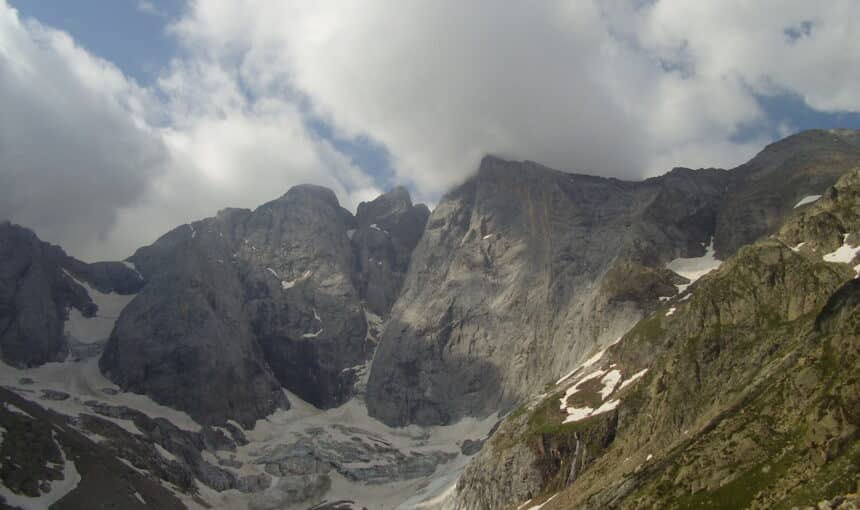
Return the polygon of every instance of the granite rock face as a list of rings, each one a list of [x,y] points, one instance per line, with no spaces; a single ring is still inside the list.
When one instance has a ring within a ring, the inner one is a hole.
[[[84,282],[102,291],[132,294],[138,291],[144,283],[143,278],[120,262],[107,262],[88,264],[70,257],[60,247],[41,241],[31,230],[3,221],[0,225],[0,355],[4,362],[20,367],[27,367],[64,359],[69,349],[63,325],[71,308],[77,309],[86,317],[93,317],[99,309],[79,282]]]
[[[522,399],[597,345],[606,344],[618,338],[664,295],[675,294],[671,272],[652,269],[678,256],[699,255],[713,231],[726,179],[725,172],[678,169],[660,178],[637,183],[564,173],[529,163],[515,163],[487,157],[476,176],[441,200],[429,219],[424,236],[413,253],[410,269],[377,351],[368,386],[368,407],[373,415],[391,425],[448,423],[466,415],[485,415]]]
[[[122,313],[101,360],[102,371],[125,389],[150,395],[159,402],[184,410],[203,423],[222,423],[232,418],[247,426],[277,408],[289,405],[281,390],[282,386],[320,408],[339,405],[351,396],[357,371],[374,351],[368,339],[364,297],[372,293],[373,310],[384,314],[399,286],[399,274],[406,270],[411,249],[423,229],[422,206],[414,207],[405,190],[397,190],[361,207],[359,220],[342,208],[331,190],[305,184],[290,189],[285,195],[254,210],[228,209],[211,218],[179,227],[129,258],[150,283]],[[362,262],[378,256],[383,265],[361,272]]]

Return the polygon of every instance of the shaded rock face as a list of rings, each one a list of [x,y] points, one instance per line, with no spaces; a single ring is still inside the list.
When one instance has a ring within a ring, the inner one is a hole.
[[[253,210],[226,209],[214,217],[179,227],[130,258],[150,282],[121,315],[101,360],[102,371],[123,388],[148,394],[161,403],[184,410],[203,423],[221,423],[230,418],[249,426],[275,409],[289,405],[280,388],[286,388],[312,404],[323,408],[339,405],[351,396],[356,369],[364,364],[374,349],[367,339],[364,297],[372,287],[376,312],[387,313],[388,302],[400,286],[396,273],[405,271],[411,250],[422,229],[421,206],[413,207],[406,191],[397,190],[361,207],[361,224],[339,205],[332,190],[304,184],[293,188],[282,197]],[[362,274],[357,252],[375,256],[378,249],[382,267]],[[373,240],[371,224],[388,231],[384,238]]]
[[[700,255],[713,230],[727,176],[725,172],[678,169],[662,177],[636,183],[557,172],[532,163],[515,163],[485,157],[477,176],[444,198],[431,215],[423,237],[413,253],[410,269],[377,351],[368,386],[368,408],[372,414],[390,425],[447,423],[466,415],[485,415],[529,395],[598,344],[605,344],[621,336],[662,295],[673,295],[672,273],[649,269],[681,255]],[[626,279],[611,276],[621,270],[638,276]]]
[[[135,272],[119,262],[85,263],[68,256],[61,248],[39,240],[32,231],[4,221],[0,226],[0,355],[4,362],[20,367],[36,366],[51,361],[61,361],[68,354],[68,344],[62,329],[70,308],[76,308],[86,317],[95,316],[97,308],[84,288],[74,280],[78,278],[105,292],[132,294],[138,291],[145,281]]]
[[[775,232],[800,200],[806,196],[820,194],[835,183],[838,178],[860,162],[860,132],[852,130],[810,130],[791,136],[768,146],[749,162],[730,171],[732,177],[728,185],[725,202],[721,209],[715,235],[715,247],[718,257],[725,258],[735,253],[741,246],[749,244],[761,237]]]
[[[389,312],[399,293],[403,279],[408,268],[412,252],[422,236],[430,211],[424,204],[413,205],[408,193],[403,187],[398,187],[370,202],[361,203],[358,207],[356,217],[356,229],[350,234],[357,251],[359,270],[359,287],[369,310],[378,315],[383,316]]]

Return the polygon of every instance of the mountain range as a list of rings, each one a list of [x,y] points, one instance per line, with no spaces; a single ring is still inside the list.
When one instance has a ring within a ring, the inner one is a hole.
[[[447,510],[609,508],[858,508],[860,474],[860,283],[860,132],[849,130],[805,131],[769,145],[750,161],[732,170],[675,168],[666,174],[636,182],[557,171],[538,164],[485,156],[475,174],[444,196],[432,211],[399,186],[350,213],[327,188],[302,184],[256,209],[223,209],[215,216],[179,226],[120,262],[83,263],[10,221],[0,225],[0,508],[181,508],[304,509],[415,508]]]

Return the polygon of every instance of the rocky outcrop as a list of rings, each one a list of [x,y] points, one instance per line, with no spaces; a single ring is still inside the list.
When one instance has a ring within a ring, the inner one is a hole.
[[[731,177],[726,190],[726,199],[720,210],[715,235],[715,247],[718,257],[725,258],[735,253],[740,247],[751,243],[763,236],[776,232],[793,209],[804,197],[821,194],[836,182],[838,178],[860,162],[860,132],[852,130],[809,130],[783,139],[768,146],[750,161],[730,171]]]
[[[387,315],[398,295],[414,249],[422,236],[430,211],[424,204],[413,205],[408,193],[403,187],[398,187],[370,202],[361,203],[357,209],[355,230],[350,231],[350,237],[357,251],[359,268],[359,288],[368,309],[379,316]]]
[[[796,211],[776,235],[741,249],[717,271],[701,279],[688,294],[674,299],[638,324],[588,370],[640,375],[628,384],[611,383],[606,395],[616,403],[590,415],[583,413],[571,419],[559,407],[559,397],[570,395],[569,406],[590,405],[586,381],[603,381],[582,367],[570,378],[548,388],[547,397],[511,416],[458,483],[458,509],[515,508],[528,498],[551,499],[543,508],[791,508],[827,501],[856,488],[860,445],[860,421],[856,372],[860,357],[857,307],[860,303],[854,235],[860,230],[860,170],[846,175],[813,206]],[[493,466],[515,452],[508,464],[519,468],[496,483],[488,476]],[[504,502],[483,496],[495,490],[511,495]],[[515,484],[510,479],[533,481]]]
[[[86,317],[93,317],[99,309],[80,282],[85,282],[105,292],[116,292],[120,294],[134,294],[145,283],[135,271],[118,262],[87,264],[68,256],[61,248],[42,241],[30,230],[4,221],[0,226],[0,356],[4,362],[20,367],[36,366],[51,361],[59,361],[65,358],[70,348],[64,333],[64,324],[71,308],[77,309]]]
[[[821,193],[860,159],[860,135],[854,131],[806,131],[767,147],[749,163],[730,171],[676,169],[665,175],[637,183],[557,172],[529,162],[517,163],[486,157],[477,175],[442,199],[428,221],[425,235],[415,250],[403,289],[384,332],[368,383],[368,407],[375,416],[390,424],[436,424],[506,408],[537,390],[598,345],[613,342],[663,298],[671,297],[685,280],[664,267],[673,258],[702,256],[712,241],[721,259],[735,253],[739,247],[775,231],[803,197]]]
[[[678,256],[702,251],[713,230],[725,180],[724,172],[677,169],[663,177],[636,183],[557,172],[533,163],[515,163],[487,157],[476,176],[443,198],[429,219],[424,236],[415,250],[401,295],[394,308],[375,357],[368,387],[368,407],[373,415],[393,425],[447,423],[467,415],[484,415],[510,405],[536,390],[597,345],[614,341],[663,296],[674,294],[674,274],[654,268]],[[637,274],[635,278],[617,278],[621,274]]]
[[[232,418],[247,426],[276,409],[289,405],[280,388],[285,388],[321,408],[339,405],[351,396],[357,372],[372,353],[373,345],[368,341],[365,296],[377,312],[386,313],[423,225],[422,206],[413,206],[405,190],[396,190],[360,207],[358,220],[340,206],[332,190],[304,184],[290,189],[285,195],[254,210],[226,209],[213,217],[176,228],[148,247],[139,249],[130,259],[150,282],[121,315],[100,363],[104,373],[125,389],[148,394],[161,403],[182,409],[203,423],[222,423]]]

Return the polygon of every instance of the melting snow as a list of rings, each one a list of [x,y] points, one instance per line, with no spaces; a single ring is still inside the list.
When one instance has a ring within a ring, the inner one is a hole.
[[[823,195],[810,195],[801,199],[794,207],[795,209],[802,206],[815,202],[820,199]]]
[[[103,376],[99,370],[97,357],[78,362],[71,361],[56,363],[47,363],[39,367],[24,369],[19,369],[0,362],[0,385],[14,390],[19,386],[18,380],[27,377],[34,380],[34,384],[27,386],[34,392],[16,390],[19,395],[41,406],[65,415],[75,417],[82,412],[92,414],[93,410],[83,402],[94,400],[116,406],[126,406],[136,409],[153,418],[163,417],[181,428],[193,431],[200,431],[200,425],[193,421],[186,413],[158,404],[146,396],[132,393],[120,392],[117,386]],[[45,400],[37,399],[42,389],[49,389],[70,394],[71,398],[61,401]],[[103,417],[136,434],[140,433],[131,421]],[[115,394],[105,393],[105,389],[119,392]]]
[[[677,307],[673,306],[665,313],[665,316],[670,316],[674,314],[676,310],[676,308]]]
[[[97,305],[98,309],[95,316],[88,318],[75,308],[71,308],[68,313],[69,317],[64,326],[64,333],[69,337],[79,342],[88,344],[106,340],[110,335],[121,311],[134,299],[135,295],[125,295],[114,293],[102,293],[89,285],[66,272],[67,275],[80,285],[85,288],[92,301]]]
[[[807,243],[805,242],[800,242],[800,243],[790,249],[795,252],[799,252],[802,247]]]
[[[642,377],[647,373],[648,369],[646,368],[634,374],[628,379],[622,382],[619,388],[619,391],[622,390]]]
[[[482,237],[483,240],[486,240],[492,237],[494,235],[492,234],[487,234]]]
[[[620,337],[611,344],[605,348],[599,351],[591,357],[569,372],[558,380],[556,382],[556,386],[576,373],[578,370],[587,368],[589,367],[601,359],[609,347],[616,344],[623,337]]]
[[[528,510],[539,510],[551,501],[558,495],[556,494],[551,497],[541,504],[532,506],[527,509]]]
[[[281,280],[282,290],[286,290],[291,288],[301,281],[307,279],[311,274],[310,270],[306,270],[303,274],[294,280]]]
[[[621,381],[622,377],[620,370],[615,369],[608,372],[601,380],[603,387],[601,390],[601,397],[604,401],[610,394],[612,394],[618,384]]]
[[[700,257],[686,258],[677,258],[667,264],[666,268],[690,280],[690,283],[676,285],[680,294],[682,292],[700,278],[706,274],[716,269],[721,265],[722,261],[715,258],[714,243],[712,236],[710,243],[706,248],[706,254]]]
[[[177,461],[176,456],[167,450],[157,443],[153,443],[156,449],[161,456],[167,460],[172,461]]]
[[[6,409],[7,411],[24,416],[31,419],[35,419],[33,416],[13,404],[9,403],[4,403],[2,404]]]
[[[851,263],[860,251],[860,244],[856,247],[851,247],[847,241],[849,234],[845,234],[843,237],[843,245],[833,252],[823,256],[823,260],[826,262],[835,263]]]
[[[324,497],[327,501],[351,500],[356,508],[415,510],[440,510],[452,508],[450,501],[457,481],[471,458],[460,453],[458,444],[465,438],[484,438],[499,419],[493,415],[485,419],[467,418],[449,426],[420,427],[413,425],[400,428],[391,428],[370,417],[364,403],[359,399],[353,399],[340,407],[320,411],[286,390],[287,397],[294,406],[288,410],[279,410],[265,419],[258,421],[252,430],[244,430],[250,444],[237,447],[235,455],[252,473],[263,472],[264,466],[256,463],[261,453],[282,445],[295,442],[297,438],[311,431],[322,430],[334,440],[348,442],[357,437],[368,443],[388,444],[407,455],[442,451],[458,454],[453,460],[438,467],[434,474],[409,480],[394,481],[380,485],[370,485],[345,478],[334,470],[330,472],[331,488]],[[218,492],[200,485],[200,497],[215,509],[248,510],[249,497],[258,498],[267,496],[265,492],[250,496],[234,490]],[[188,507],[197,508],[189,496],[179,494]]]

